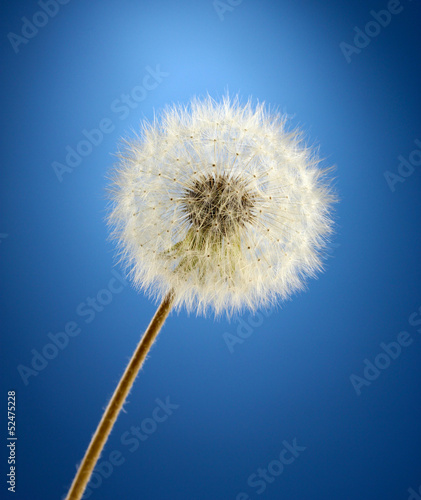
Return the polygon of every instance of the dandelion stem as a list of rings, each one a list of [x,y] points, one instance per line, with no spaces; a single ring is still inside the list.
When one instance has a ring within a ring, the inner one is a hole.
[[[65,500],[80,500],[88,483],[97,461],[99,457],[128,394],[145,359],[163,324],[171,309],[175,297],[173,291],[170,291],[164,298],[139,343],[108,405],[94,434],[74,479],[67,496]]]

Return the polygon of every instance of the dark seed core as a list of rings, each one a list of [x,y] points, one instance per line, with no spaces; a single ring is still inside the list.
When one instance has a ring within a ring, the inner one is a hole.
[[[239,227],[243,227],[248,223],[254,222],[253,209],[255,202],[255,196],[247,186],[247,182],[242,178],[216,174],[207,176],[202,176],[192,181],[191,186],[185,190],[183,201],[183,210],[192,226],[197,230],[218,233],[223,236],[231,236]]]

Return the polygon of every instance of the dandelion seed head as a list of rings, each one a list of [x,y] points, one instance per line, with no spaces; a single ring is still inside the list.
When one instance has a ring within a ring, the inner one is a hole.
[[[172,288],[175,293],[175,305],[201,314],[209,310],[231,313],[246,308],[253,310],[287,298],[293,293],[304,288],[308,277],[314,277],[322,268],[322,258],[327,239],[332,231],[331,208],[335,198],[315,151],[304,145],[299,131],[287,131],[283,116],[273,116],[265,110],[264,105],[240,104],[238,100],[227,97],[218,103],[209,97],[202,100],[193,100],[188,107],[174,105],[168,108],[152,123],[144,123],[141,134],[126,143],[112,177],[110,223],[113,237],[118,241],[121,259],[126,265],[135,285],[160,298]]]

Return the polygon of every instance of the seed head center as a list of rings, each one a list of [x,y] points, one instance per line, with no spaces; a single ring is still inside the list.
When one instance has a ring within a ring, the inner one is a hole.
[[[185,190],[183,201],[183,210],[193,228],[200,231],[217,233],[223,236],[230,236],[248,222],[253,222],[252,210],[255,202],[255,197],[247,186],[247,182],[239,177],[230,177],[225,174],[211,175],[204,175],[192,181],[191,185]]]

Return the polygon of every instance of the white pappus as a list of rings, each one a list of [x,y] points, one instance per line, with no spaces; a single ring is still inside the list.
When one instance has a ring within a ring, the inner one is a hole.
[[[332,232],[331,210],[335,197],[326,174],[327,169],[320,169],[317,153],[304,145],[299,130],[287,131],[284,116],[270,114],[262,104],[241,103],[227,96],[218,102],[210,98],[192,100],[187,107],[176,105],[169,107],[152,123],[144,123],[140,135],[126,142],[113,173],[110,190],[111,206],[109,221],[112,227],[112,236],[118,240],[121,259],[125,262],[135,285],[161,298],[172,289],[175,297],[174,307],[186,306],[187,310],[202,313],[212,309],[216,315],[224,311],[229,315],[244,308],[254,310],[288,297],[305,286],[306,280],[321,270],[326,239]]]

